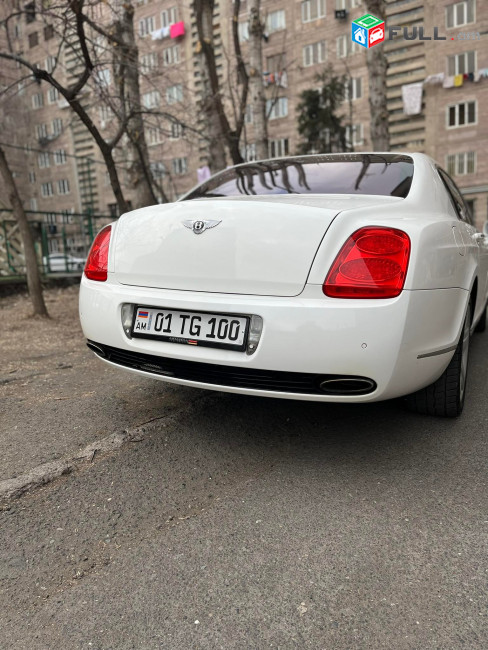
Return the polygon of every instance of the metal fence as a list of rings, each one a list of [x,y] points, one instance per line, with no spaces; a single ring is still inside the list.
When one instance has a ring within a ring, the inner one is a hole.
[[[61,277],[61,275],[81,275],[88,252],[94,237],[101,228],[114,220],[114,216],[75,213],[27,211],[35,245],[39,267],[45,277]],[[12,210],[0,209],[0,281],[19,279],[25,276],[25,261],[19,227],[12,215]]]

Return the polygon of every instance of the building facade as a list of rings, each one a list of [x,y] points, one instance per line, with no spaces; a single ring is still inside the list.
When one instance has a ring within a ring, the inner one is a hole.
[[[386,37],[384,45],[389,64],[387,81],[391,147],[393,151],[421,151],[430,155],[450,172],[470,202],[479,225],[488,218],[488,3],[483,0],[387,0]],[[343,104],[348,127],[348,146],[356,151],[370,150],[367,50],[351,40],[351,21],[367,13],[362,0],[262,0],[262,11],[266,26],[263,48],[270,157],[297,153],[300,143],[297,127],[297,108],[302,90],[319,86],[317,76],[327,66],[348,77],[348,101]],[[199,109],[204,81],[193,3],[174,0],[134,0],[135,12],[134,24],[138,41],[142,107],[152,172],[162,191],[157,199],[176,199],[197,183],[197,173],[208,163],[208,146],[204,136],[205,124]],[[4,87],[18,76],[15,91],[2,98],[3,143],[11,147],[13,166],[27,207],[31,210],[118,213],[104,164],[92,137],[53,88],[35,82],[12,62],[2,73]],[[33,2],[19,3],[25,9],[12,24],[13,48],[46,69],[54,69],[66,80],[77,77],[77,48],[60,49],[57,34]],[[216,2],[213,28],[219,79],[231,122],[234,65],[232,31],[234,4],[231,0]],[[96,71],[101,89],[82,98],[101,131],[108,139],[116,128],[108,97],[114,81],[109,55],[102,54]],[[241,145],[242,155],[250,161],[256,157],[252,114],[248,110]],[[133,197],[126,169],[131,164],[122,139],[116,157],[127,199]],[[242,0],[237,28],[245,60],[248,55],[248,10],[246,0]],[[102,2],[93,18],[103,24],[111,19]],[[418,107],[406,107],[405,97],[415,97]],[[7,0],[2,7],[17,6],[19,2]]]

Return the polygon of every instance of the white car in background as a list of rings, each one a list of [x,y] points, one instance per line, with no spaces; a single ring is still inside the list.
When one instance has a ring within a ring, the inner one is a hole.
[[[43,258],[43,263],[47,272],[65,272],[82,271],[86,263],[86,259],[73,256],[74,255],[59,253],[52,253]]]
[[[99,231],[89,255],[80,291],[80,320],[90,348],[107,363],[149,377],[190,386],[253,395],[330,402],[370,402],[405,396],[413,410],[443,416],[459,416],[464,404],[470,333],[485,329],[488,288],[488,250],[484,233],[478,232],[455,182],[425,154],[356,153],[293,157],[241,164],[216,174],[175,203],[144,208],[123,215],[118,222]]]

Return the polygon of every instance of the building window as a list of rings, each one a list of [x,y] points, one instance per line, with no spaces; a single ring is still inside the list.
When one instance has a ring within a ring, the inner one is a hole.
[[[271,120],[287,116],[288,114],[288,97],[279,97],[279,98],[267,100],[266,105],[266,113],[269,120]]]
[[[48,137],[47,132],[47,124],[39,124],[35,126],[36,130],[36,135],[39,140],[44,139]]]
[[[286,69],[286,55],[283,51],[281,53],[270,56],[267,57],[266,62],[266,72],[271,73],[279,73]]]
[[[13,27],[13,38],[16,39],[20,39],[21,35],[21,28],[20,23],[16,23]]]
[[[38,167],[41,168],[46,168],[50,167],[50,156],[49,152],[43,152],[39,154],[38,155]]]
[[[52,73],[56,65],[56,57],[52,56],[48,56],[46,59],[45,64],[45,69],[48,73]]]
[[[183,126],[180,122],[174,121],[172,121],[171,124],[171,136],[170,134],[171,139],[178,139],[182,137],[183,133]]]
[[[113,112],[110,106],[103,104],[99,107],[99,112],[100,120],[103,124],[104,127],[106,125],[104,124],[113,118]]]
[[[158,107],[160,103],[160,94],[156,89],[147,93],[143,94],[142,98],[142,102],[145,108],[152,109]]]
[[[35,198],[31,198],[30,201],[30,210],[33,211],[37,211],[37,199]]]
[[[114,218],[118,216],[118,212],[117,203],[112,203],[107,205],[109,212],[110,216]]]
[[[42,183],[41,186],[41,193],[42,197],[47,198],[45,197],[53,196],[54,192],[53,190],[53,186],[51,182],[46,182],[48,183]]]
[[[281,139],[271,140],[270,139],[268,147],[269,149],[269,154],[271,158],[287,156],[289,152],[289,142],[288,138],[279,138]]]
[[[456,27],[475,22],[475,0],[465,0],[446,6],[446,27],[450,28]]]
[[[174,23],[178,22],[178,16],[177,7],[175,6],[161,12],[161,24],[162,28],[168,27]]]
[[[182,158],[175,158],[172,160],[172,164],[173,172],[175,175],[181,175],[187,173],[188,169],[188,165],[186,156]]]
[[[344,98],[345,101],[361,99],[362,95],[362,80],[359,76],[358,78],[352,78],[347,81],[346,80]]]
[[[51,104],[55,103],[59,98],[59,92],[56,88],[52,87],[48,89],[48,103]]]
[[[70,190],[69,185],[69,181],[66,179],[61,179],[60,181],[59,179],[57,183],[58,187],[58,194],[60,195],[64,195],[69,194]]]
[[[308,67],[317,64],[325,62],[326,58],[326,42],[327,41],[323,40],[318,42],[304,46],[302,51],[303,57],[303,63],[304,67]]]
[[[54,29],[52,25],[46,25],[44,28],[43,32],[44,34],[44,40],[46,41],[51,39],[54,35]]]
[[[356,53],[361,46],[357,45],[354,41],[353,43],[349,36],[342,35],[336,38],[336,52],[337,58],[344,58],[351,54]]]
[[[447,108],[447,128],[454,128],[472,124],[476,124],[476,101],[470,101],[468,102],[462,102],[458,104],[449,106]]]
[[[174,45],[174,46],[167,48],[163,50],[163,62],[165,66],[176,64],[180,62],[180,54],[179,45]]]
[[[268,33],[271,33],[277,31],[282,30],[286,28],[286,19],[284,10],[278,10],[269,13],[266,20],[266,25]]]
[[[29,33],[28,40],[29,44],[29,48],[32,48],[38,45],[39,40],[38,37],[38,32],[34,32],[30,34]]]
[[[238,34],[239,42],[244,42],[249,40],[249,23],[250,22],[247,21],[243,22],[239,22],[238,25]]]
[[[245,124],[252,124],[253,122],[253,108],[251,104],[250,104],[246,106],[245,115]]]
[[[140,70],[142,74],[147,74],[156,68],[158,63],[158,58],[156,52],[152,52],[143,55],[140,60]]]
[[[66,151],[63,149],[59,150],[54,151],[54,161],[55,165],[61,165],[66,163]]]
[[[335,0],[335,10],[349,10],[360,6],[362,0]],[[401,1],[395,4],[403,4],[411,0],[399,0]]]
[[[36,175],[34,171],[31,171],[28,173],[29,183],[31,183],[31,184],[36,182]]]
[[[41,108],[44,104],[43,97],[43,93],[41,92],[37,93],[32,96],[32,105],[34,109],[36,109]]]
[[[52,135],[57,136],[61,134],[63,130],[63,122],[61,118],[56,118],[52,120]]]
[[[178,84],[173,86],[168,87],[166,91],[166,100],[168,104],[172,104],[183,101],[183,88],[181,84]]]
[[[25,17],[27,25],[28,24],[34,22],[36,18],[35,0],[24,5]]]
[[[147,129],[148,146],[149,145],[150,146],[159,144],[162,140],[160,128],[152,127]]]
[[[363,124],[355,124],[346,126],[346,143],[349,147],[358,145],[362,145],[364,140],[363,135]]]
[[[240,152],[243,159],[247,162],[256,161],[256,143],[249,143],[251,144],[242,145],[240,148]]]
[[[342,35],[336,38],[336,52],[337,58],[343,58],[347,57],[348,51],[348,36]]]
[[[449,175],[463,175],[476,173],[476,152],[471,151],[469,152],[462,152],[446,156],[446,166]]]
[[[313,21],[326,15],[326,4],[325,0],[306,0],[301,3],[301,8],[302,22],[305,23]]]
[[[146,36],[155,30],[155,20],[154,16],[150,16],[140,20],[139,23],[139,34],[142,38]]]
[[[447,57],[448,65],[448,75],[452,76],[460,74],[474,73],[476,69],[476,51],[468,51],[462,53],[450,56]]]
[[[104,69],[98,70],[96,73],[96,77],[98,82],[100,86],[105,87],[109,86],[111,82],[111,73],[110,69],[106,68]]]

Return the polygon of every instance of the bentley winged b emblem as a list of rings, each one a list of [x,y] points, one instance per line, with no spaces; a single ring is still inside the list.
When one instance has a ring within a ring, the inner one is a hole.
[[[217,225],[221,223],[221,220],[186,220],[182,222],[185,227],[192,230],[194,234],[202,234],[205,230],[216,227]]]

